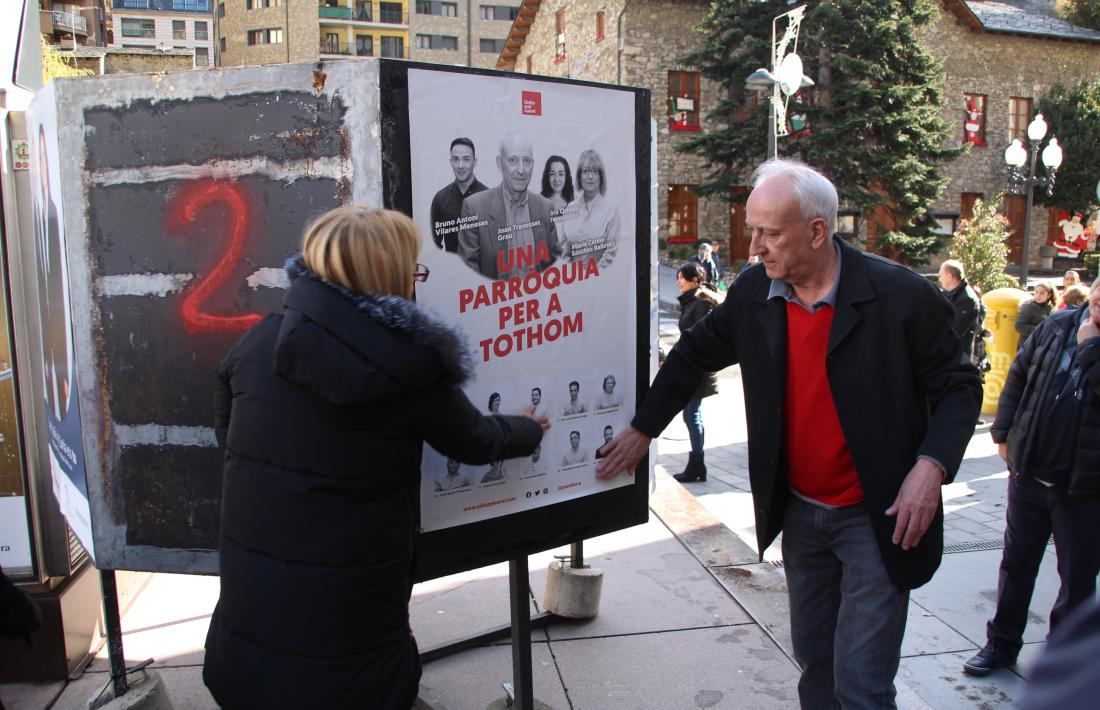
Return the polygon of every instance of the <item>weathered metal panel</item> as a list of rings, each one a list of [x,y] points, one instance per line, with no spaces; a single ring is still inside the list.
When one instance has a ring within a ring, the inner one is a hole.
[[[377,62],[351,61],[328,66],[288,65],[193,72],[187,74],[110,76],[57,82],[56,99],[69,276],[74,317],[74,346],[97,564],[102,568],[215,573],[221,463],[212,428],[214,372],[227,350],[258,318],[280,308],[286,283],[282,268],[310,219],[349,199],[381,205]]]

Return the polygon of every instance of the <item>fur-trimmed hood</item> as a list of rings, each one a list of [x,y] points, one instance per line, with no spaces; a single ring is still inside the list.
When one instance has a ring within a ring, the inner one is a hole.
[[[276,350],[276,369],[284,376],[307,385],[332,401],[359,400],[354,392],[340,393],[341,388],[327,380],[349,374],[342,372],[352,366],[339,351],[348,349],[380,370],[367,388],[372,390],[367,399],[389,396],[407,388],[431,386],[439,382],[460,385],[474,376],[474,358],[461,331],[411,300],[395,296],[363,295],[327,281],[306,267],[301,255],[297,254],[288,260],[285,268],[291,284],[284,303],[284,318]],[[325,336],[333,336],[341,348],[325,348]]]

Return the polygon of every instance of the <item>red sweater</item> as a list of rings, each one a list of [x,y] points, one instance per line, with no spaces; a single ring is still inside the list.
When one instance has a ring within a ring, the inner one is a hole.
[[[833,306],[824,306],[812,314],[796,303],[787,302],[788,361],[785,406],[784,438],[789,469],[789,483],[794,490],[805,497],[833,506],[855,505],[865,499],[838,417],[825,366],[829,334],[834,312]]]

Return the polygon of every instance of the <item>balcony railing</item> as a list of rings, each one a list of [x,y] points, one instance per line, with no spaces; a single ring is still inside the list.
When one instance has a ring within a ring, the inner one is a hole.
[[[333,6],[335,7],[323,6],[319,6],[319,17],[327,19],[341,19],[348,20],[352,19],[352,9],[349,7]]]
[[[66,29],[87,34],[87,22],[84,17],[76,13],[60,11],[55,10],[51,13],[54,26],[56,28]]]
[[[319,47],[320,53],[324,55],[356,56],[363,57],[381,57],[408,58],[408,48],[403,46],[395,47],[388,45],[384,46],[376,44],[372,47],[333,41],[321,40]]]
[[[373,17],[373,8],[371,3],[365,2],[357,2],[354,7],[332,4],[325,4],[319,5],[319,18],[326,19],[348,20],[364,22],[377,22],[387,24],[408,24],[408,15],[399,9],[395,10],[382,9],[377,20]]]

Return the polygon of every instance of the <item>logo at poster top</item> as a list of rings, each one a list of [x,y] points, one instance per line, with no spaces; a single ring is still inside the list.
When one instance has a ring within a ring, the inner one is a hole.
[[[522,91],[521,103],[522,114],[526,115],[541,116],[541,92],[531,91]]]

